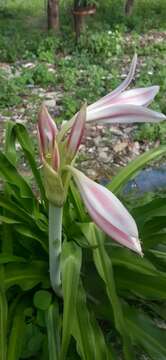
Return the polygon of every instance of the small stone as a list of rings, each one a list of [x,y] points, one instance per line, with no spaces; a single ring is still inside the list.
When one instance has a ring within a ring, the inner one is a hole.
[[[1,69],[3,73],[4,71],[4,74],[8,79],[12,77],[13,76],[11,66],[5,63],[0,63],[0,71]]]
[[[123,132],[119,129],[115,127],[112,127],[108,130],[112,133],[111,134],[119,136],[123,136]]]
[[[83,144],[82,143],[79,147],[79,151],[84,152],[85,152],[86,148],[87,147]]]
[[[98,175],[96,170],[94,169],[87,169],[86,171],[86,175],[92,179],[95,180],[97,179],[97,175]]]
[[[133,153],[131,154],[138,155],[140,154],[140,145],[138,141],[135,142],[130,144],[129,145],[129,150]]]
[[[22,65],[22,67],[26,69],[27,68],[33,68],[37,65],[33,64],[35,63],[29,62]]]
[[[88,149],[88,153],[96,153],[96,148],[94,147],[92,147]]]
[[[57,99],[55,100],[62,98],[62,94],[59,92],[51,91],[53,92],[46,92],[45,97],[46,95],[46,99]]]
[[[98,137],[94,138],[94,143],[97,147],[99,145],[101,141],[101,137],[100,136],[96,136]]]
[[[40,97],[43,96],[41,97],[45,96],[45,90],[42,88],[34,88],[31,90],[33,94],[38,96]]]
[[[109,151],[109,147],[104,147],[102,148],[103,152],[108,152]]]
[[[126,142],[119,142],[115,145],[113,150],[117,153],[120,152],[124,151],[127,146],[128,146],[128,142],[124,141]]]
[[[44,104],[47,106],[45,107],[52,108],[56,106],[56,102],[55,99],[50,99],[52,100],[46,100],[45,99]]]
[[[106,152],[105,151],[101,151],[99,154],[99,160],[105,162],[103,163],[107,163],[110,162],[110,158]]]

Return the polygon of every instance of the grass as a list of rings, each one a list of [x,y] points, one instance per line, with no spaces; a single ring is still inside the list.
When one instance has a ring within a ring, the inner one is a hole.
[[[3,112],[7,108],[11,109],[21,105],[24,96],[31,102],[38,100],[31,95],[31,86],[38,86],[46,89],[59,90],[64,94],[59,104],[61,108],[58,120],[68,119],[77,111],[81,103],[86,100],[90,103],[118,85],[121,81],[120,75],[126,68],[135,51],[138,53],[141,65],[135,84],[137,86],[148,86],[154,84],[160,84],[161,90],[153,106],[157,110],[166,112],[165,98],[166,84],[166,71],[164,61],[166,53],[166,44],[163,38],[157,35],[164,30],[166,7],[166,0],[153,1],[137,0],[133,9],[132,17],[125,17],[123,12],[124,2],[115,0],[99,2],[96,17],[89,19],[87,29],[82,35],[77,47],[72,27],[71,2],[61,1],[61,32],[57,36],[46,31],[45,5],[39,0],[32,1],[8,0],[7,5],[1,8],[0,15],[0,62],[12,63],[12,76],[6,80],[6,74],[0,70],[0,106]],[[159,138],[165,143],[165,124],[161,125],[142,125],[134,136],[141,141],[145,138],[153,141]],[[22,62],[33,62],[35,66],[29,69],[21,66]],[[54,69],[54,73],[50,72],[48,62]],[[148,37],[149,31],[151,35]]]

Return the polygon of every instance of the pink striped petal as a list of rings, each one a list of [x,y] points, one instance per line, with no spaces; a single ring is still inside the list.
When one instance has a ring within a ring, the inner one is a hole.
[[[91,180],[78,170],[70,166],[70,169],[74,177],[74,179],[80,191],[82,198],[89,213],[95,223],[106,233],[115,240],[121,244],[127,247],[140,254],[142,254],[141,247],[138,236],[138,232],[136,224],[134,220],[127,210],[122,204],[116,196],[107,189]]]
[[[137,55],[135,54],[132,61],[128,75],[124,81],[114,90],[93,104],[92,104],[87,108],[90,110],[98,108],[98,106],[102,106],[110,103],[115,98],[121,94],[121,92],[122,92],[128,87],[132,80],[134,76],[135,71],[137,62]]]
[[[74,157],[79,147],[84,133],[86,118],[86,106],[84,105],[81,109],[76,116],[75,120],[68,138],[67,144],[67,148],[72,157]]]
[[[110,105],[96,109],[92,111],[88,111],[87,114],[87,121],[95,122],[99,123],[101,121],[102,124],[117,123],[124,123],[145,122],[158,122],[166,119],[166,116],[163,114],[146,108],[141,106],[133,105],[128,105],[124,104],[126,105]]]
[[[41,151],[44,156],[48,153],[52,153],[54,147],[54,143],[58,130],[55,123],[48,112],[47,108],[43,105],[39,114],[38,119],[38,129],[39,139]]]
[[[52,153],[51,164],[53,169],[57,171],[58,171],[58,170],[60,167],[60,156],[57,142],[56,141],[55,139],[54,142],[54,147]]]
[[[159,90],[159,86],[151,86],[153,87],[142,88],[130,89],[132,90],[125,91],[113,99],[112,98],[111,105],[117,105],[130,104],[143,106],[147,106],[151,103],[158,92]]]

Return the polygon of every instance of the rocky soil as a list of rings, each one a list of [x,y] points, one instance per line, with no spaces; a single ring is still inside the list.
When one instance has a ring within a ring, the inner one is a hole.
[[[138,125],[134,124],[132,125],[100,126],[102,125],[93,126],[87,125],[86,132],[83,143],[80,148],[80,153],[78,159],[78,166],[82,168],[91,178],[96,179],[108,177],[111,178],[117,171],[119,167],[124,166],[140,154],[150,149],[150,148],[159,146],[159,141],[154,142],[144,141],[134,141],[134,134],[138,127]],[[0,142],[2,145],[4,134],[4,125],[7,120],[12,120],[25,124],[36,142],[37,129],[36,128],[37,114],[40,104],[44,101],[53,117],[56,118],[56,114],[59,114],[61,110],[61,106],[59,106],[59,102],[63,95],[63,91],[54,91],[31,85],[29,87],[29,92],[30,96],[22,96],[22,103],[17,106],[10,109],[3,110],[0,114]],[[0,70],[3,70],[6,74],[6,78],[10,79],[13,76],[20,75],[24,68],[31,68],[35,66],[36,62],[21,62],[11,65],[3,63],[0,63]],[[144,46],[151,41],[156,42],[163,41],[166,36],[166,33],[159,33],[158,35],[151,33],[148,34],[150,35],[142,37],[142,46]],[[140,58],[139,60],[136,77],[139,77],[141,67],[144,66],[144,59]],[[56,70],[52,64],[47,64],[49,71],[54,73]],[[127,75],[127,70],[124,63],[124,67],[122,70],[122,79]],[[130,35],[127,35],[127,41],[130,41]]]

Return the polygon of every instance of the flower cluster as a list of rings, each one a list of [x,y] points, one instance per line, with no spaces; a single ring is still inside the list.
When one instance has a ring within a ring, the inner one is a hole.
[[[86,108],[85,104],[78,113],[59,132],[55,123],[49,114],[45,106],[43,106],[39,114],[38,129],[41,157],[43,164],[46,193],[48,200],[56,206],[63,206],[67,194],[68,180],[72,174],[88,212],[95,223],[107,234],[116,241],[140,254],[142,254],[136,223],[132,217],[116,196],[107,189],[91,180],[80,171],[74,167],[74,159],[80,145],[83,135],[86,122],[94,122],[106,124],[110,123],[153,122],[160,121],[166,119],[165,115],[154,111],[147,108],[159,90],[158,86],[125,90],[131,82],[133,78],[135,71],[137,59],[136,54],[132,61],[128,76],[126,78],[119,87],[93,104]]]

